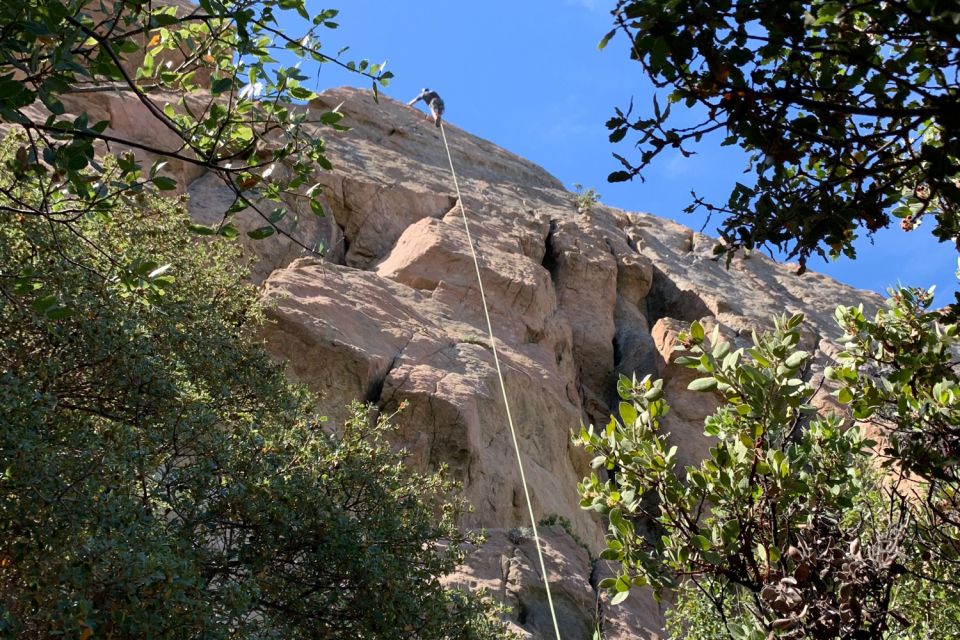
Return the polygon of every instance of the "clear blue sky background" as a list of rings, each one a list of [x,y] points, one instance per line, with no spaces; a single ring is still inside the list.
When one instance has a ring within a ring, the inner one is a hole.
[[[704,139],[693,158],[664,154],[645,174],[646,182],[608,184],[605,176],[619,167],[611,152],[631,156],[629,137],[618,145],[609,144],[604,124],[616,106],[625,107],[633,97],[636,109],[649,111],[653,90],[636,63],[629,62],[626,39],[616,37],[602,53],[595,45],[610,28],[613,0],[487,0],[474,2],[453,0],[344,0],[339,7],[338,29],[321,34],[323,50],[332,52],[349,45],[345,58],[385,61],[396,76],[384,93],[407,102],[424,86],[438,91],[446,102],[447,120],[542,166],[572,189],[573,182],[596,188],[605,204],[628,210],[649,212],[700,229],[704,216],[683,214],[683,208],[691,202],[690,190],[721,203],[746,167],[746,156],[737,149],[719,147],[720,138]],[[958,254],[952,245],[937,243],[923,226],[910,234],[895,228],[860,240],[857,261],[841,259],[833,263],[811,258],[810,267],[854,286],[881,292],[896,282],[917,286],[937,285],[937,303],[952,302]],[[366,86],[363,79],[325,64],[317,77],[319,89],[342,85]],[[715,220],[704,230],[714,236]],[[307,0],[312,9],[328,8]]]

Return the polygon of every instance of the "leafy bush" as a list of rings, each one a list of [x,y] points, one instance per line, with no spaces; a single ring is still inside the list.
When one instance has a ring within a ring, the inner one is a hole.
[[[385,440],[386,420],[371,424],[365,408],[357,404],[343,428],[327,429],[313,412],[309,394],[285,380],[279,367],[269,361],[256,335],[262,314],[252,288],[242,282],[237,253],[224,243],[191,240],[182,208],[173,202],[141,196],[120,209],[51,224],[42,217],[4,213],[0,222],[0,526],[0,637],[298,638],[490,638],[500,634],[486,603],[443,587],[438,580],[462,559],[458,544],[466,539],[454,526],[463,503],[447,498],[454,487],[440,475],[409,474]],[[0,174],[4,189],[36,207],[44,206],[36,192],[19,190],[7,172]]]
[[[594,205],[598,203],[601,197],[594,188],[588,188],[584,189],[582,185],[578,183],[574,183],[575,192],[573,201],[579,213],[586,213],[590,211]]]
[[[956,485],[960,479],[957,468],[960,458],[960,380],[956,369],[958,348],[960,344],[960,328],[944,313],[930,309],[934,291],[901,288],[891,293],[886,310],[880,310],[872,320],[865,317],[862,307],[839,307],[836,313],[837,321],[845,333],[841,340],[845,350],[840,356],[838,366],[828,370],[827,376],[843,384],[838,399],[851,405],[854,419],[871,422],[887,436],[883,452],[889,464],[893,462],[939,486]]]
[[[956,484],[900,479],[893,471],[901,461],[914,468],[897,447],[896,434],[886,430],[894,463],[882,475],[874,469],[873,442],[832,414],[821,415],[809,402],[815,391],[803,377],[809,353],[797,350],[802,316],[776,318],[775,331],[754,336],[754,347],[735,350],[715,333],[709,340],[699,322],[679,337],[685,353],[675,361],[704,375],[690,383],[690,390],[719,394],[725,401],[705,422],[705,432],[717,441],[699,467],[676,468],[676,451],[659,425],[666,410],[661,381],[620,379],[620,419],[613,417],[604,429],[582,428],[579,440],[611,478],[604,480],[596,473],[581,483],[582,506],[607,514],[610,523],[607,547],[600,557],[621,562],[620,574],[601,583],[621,603],[635,586],[651,585],[657,598],[666,589],[676,590],[678,604],[669,625],[689,638],[733,637],[747,639],[924,637],[914,630],[958,621],[960,607],[939,604],[939,597],[955,603],[960,592],[955,566],[957,555],[956,502]],[[831,376],[849,382],[839,392],[841,401],[853,402],[858,418],[870,417],[864,406],[875,387],[856,368],[885,341],[871,342],[863,337],[916,320],[916,297],[900,294],[874,324],[864,321],[860,310],[840,309],[837,317],[848,322],[847,350]],[[942,358],[941,379],[953,351],[943,347],[957,331],[928,324],[914,332],[918,353],[937,342],[925,363]],[[919,419],[916,406],[880,377],[879,386],[893,394],[884,408],[892,422]],[[920,377],[916,366],[910,379],[923,393],[936,376]],[[944,403],[952,400],[944,379],[933,394]],[[924,424],[910,423],[912,433]]]
[[[239,235],[231,217],[247,208],[255,212],[264,225],[247,232],[254,239],[285,232],[279,225],[294,197],[300,209],[323,215],[319,186],[314,177],[317,167],[330,168],[323,140],[310,125],[343,130],[341,112],[297,108],[318,96],[304,85],[322,65],[335,65],[370,80],[375,97],[394,75],[377,63],[349,61],[321,48],[321,39],[338,26],[336,9],[320,9],[301,0],[200,0],[196,3],[81,0],[34,0],[0,4],[0,125],[23,134],[23,144],[11,171],[43,196],[40,207],[4,192],[3,207],[58,222],[72,215],[110,212],[123,194],[149,186],[168,191],[178,188],[177,172],[162,170],[167,161],[209,170],[234,194],[235,201],[217,226],[193,225],[198,234]],[[129,137],[93,108],[77,94],[92,91],[126,95],[144,128],[155,134]],[[96,158],[100,144],[134,150],[106,168]]]

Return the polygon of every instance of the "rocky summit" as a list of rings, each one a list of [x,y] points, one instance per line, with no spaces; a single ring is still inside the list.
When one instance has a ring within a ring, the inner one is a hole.
[[[709,396],[686,391],[694,374],[671,363],[677,333],[697,319],[735,343],[746,343],[752,330],[767,327],[774,313],[804,313],[807,347],[823,363],[833,354],[833,310],[837,304],[878,304],[878,295],[852,289],[817,273],[796,274],[796,269],[756,254],[738,257],[728,266],[713,259],[714,240],[668,220],[594,204],[583,205],[557,179],[530,162],[447,123],[445,128],[471,228],[535,512],[543,527],[546,562],[565,639],[591,638],[598,624],[605,638],[654,638],[662,635],[663,607],[641,592],[616,607],[607,606],[595,585],[612,570],[595,557],[603,547],[604,523],[579,507],[576,483],[590,471],[588,458],[570,442],[581,423],[605,424],[616,403],[615,382],[619,374],[664,377],[666,398],[672,409],[663,422],[679,447],[681,464],[696,464],[707,447],[701,421],[716,406]],[[326,216],[321,218],[291,202],[284,228],[297,243],[281,236],[246,243],[271,317],[264,336],[273,355],[288,366],[289,375],[317,392],[333,426],[343,418],[347,400],[363,399],[396,416],[398,444],[409,452],[408,462],[417,469],[449,468],[474,508],[464,525],[487,529],[487,541],[451,581],[468,589],[482,588],[509,606],[513,629],[526,638],[552,638],[552,629],[481,303],[480,290],[440,132],[421,113],[389,98],[345,88],[326,91],[310,109],[341,111],[350,130],[341,134],[317,125],[335,170],[317,174],[324,191]],[[233,199],[213,175],[187,176],[190,213],[201,222],[217,221]],[[130,114],[113,118],[114,126],[138,121]],[[302,247],[321,247],[322,258]],[[103,107],[124,114],[118,104]],[[261,223],[247,215],[251,228]]]

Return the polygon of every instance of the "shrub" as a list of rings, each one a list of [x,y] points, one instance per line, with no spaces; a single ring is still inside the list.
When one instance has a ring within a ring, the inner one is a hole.
[[[223,241],[201,242],[188,234],[183,208],[171,201],[142,196],[109,213],[50,223],[42,217],[0,214],[0,514],[0,635],[20,637],[287,638],[489,638],[500,633],[486,603],[443,587],[438,580],[462,559],[458,544],[466,539],[454,525],[464,504],[448,497],[454,488],[441,474],[409,474],[384,439],[385,419],[371,425],[365,408],[357,404],[343,428],[325,429],[303,388],[288,383],[264,352],[257,335],[262,313],[251,287],[243,283],[237,252]],[[6,172],[0,178],[7,192],[17,192]],[[17,196],[43,206],[31,191]]]
[[[700,467],[677,468],[676,450],[659,424],[667,409],[660,381],[621,378],[619,418],[613,417],[603,430],[582,428],[579,439],[610,479],[594,474],[581,483],[582,506],[608,515],[609,532],[602,558],[621,562],[619,574],[600,583],[621,603],[635,586],[651,585],[658,598],[666,588],[676,591],[678,605],[670,620],[671,630],[692,639],[723,636],[753,640],[772,638],[853,638],[923,637],[921,630],[943,625],[958,633],[958,597],[956,485],[948,473],[935,474],[936,481],[902,476],[902,469],[922,469],[914,464],[916,433],[925,429],[920,413],[935,415],[930,424],[941,428],[957,422],[945,418],[954,404],[951,344],[957,327],[935,327],[932,314],[917,318],[916,295],[899,295],[874,323],[864,320],[862,310],[840,309],[837,314],[847,331],[841,365],[828,375],[845,383],[838,391],[841,401],[853,403],[857,417],[865,420],[881,410],[892,427],[880,430],[892,462],[878,471],[874,451],[880,444],[866,438],[860,426],[844,425],[839,416],[819,413],[809,402],[815,391],[804,376],[809,354],[799,350],[801,315],[777,318],[774,331],[755,336],[751,349],[736,349],[696,323],[678,337],[684,354],[675,360],[701,373],[689,389],[718,394],[725,401],[704,423],[705,433],[716,440]],[[883,341],[884,329],[914,327],[913,342]],[[867,360],[882,365],[868,384],[863,366]],[[945,472],[942,450],[932,460]],[[884,349],[901,355],[883,361]]]
[[[601,197],[594,188],[586,188],[585,190],[581,184],[574,183],[575,192],[573,201],[579,213],[586,213],[590,211],[594,205],[598,203]]]

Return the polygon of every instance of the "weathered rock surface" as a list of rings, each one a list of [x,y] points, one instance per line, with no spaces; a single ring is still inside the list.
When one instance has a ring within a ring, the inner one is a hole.
[[[833,311],[837,304],[879,304],[879,297],[810,272],[802,276],[760,254],[738,258],[728,267],[712,259],[713,240],[678,224],[643,213],[630,213],[599,205],[579,209],[572,194],[542,168],[447,123],[445,128],[470,223],[524,467],[537,517],[569,521],[569,527],[543,526],[544,555],[560,626],[566,640],[590,639],[598,627],[606,640],[662,637],[664,607],[640,590],[615,608],[595,586],[613,570],[594,557],[603,546],[604,523],[579,508],[575,483],[590,471],[586,455],[569,443],[580,422],[605,423],[616,401],[615,381],[619,374],[661,376],[670,410],[663,423],[678,445],[680,465],[697,464],[709,445],[701,422],[716,406],[716,398],[686,390],[694,374],[674,363],[678,332],[695,319],[741,346],[776,313],[805,313],[805,348],[815,353],[814,380],[835,349]],[[240,212],[231,219],[252,262],[252,277],[271,306],[264,336],[273,355],[287,365],[289,374],[321,394],[324,411],[335,424],[344,418],[346,402],[360,397],[389,413],[406,404],[396,419],[398,444],[408,449],[410,465],[425,470],[447,465],[475,509],[463,524],[487,529],[489,539],[447,583],[470,589],[482,588],[508,606],[511,627],[524,638],[553,638],[552,624],[487,331],[476,272],[440,133],[423,115],[385,96],[376,104],[369,93],[352,89],[329,90],[307,108],[322,112],[338,106],[351,130],[342,134],[320,126],[306,133],[324,137],[335,170],[316,175],[323,188],[325,218],[302,209],[303,198],[290,198],[279,234],[254,242],[242,233],[265,224],[255,211]],[[155,160],[144,148],[177,152],[183,142],[147,112],[145,105],[119,89],[115,92],[76,93],[63,97],[66,110],[109,122],[107,134],[138,145],[113,145],[111,153],[130,151],[145,165]],[[168,162],[162,172],[175,178],[195,220],[210,225],[219,224],[234,195],[217,177],[187,158]],[[193,111],[202,111],[209,99],[200,92],[186,97]],[[188,0],[163,0],[182,15],[194,8]],[[824,390],[812,401],[820,407],[833,402]],[[176,104],[181,96],[157,94],[157,102]],[[127,70],[134,70],[142,59],[133,57]]]
[[[471,227],[525,469],[537,517],[562,516],[587,547],[582,549],[561,528],[546,527],[546,555],[567,639],[591,638],[595,624],[602,624],[605,638],[654,638],[661,632],[662,610],[639,592],[618,608],[599,605],[595,586],[606,570],[587,555],[602,548],[603,524],[579,508],[575,482],[589,471],[585,454],[570,445],[570,434],[583,422],[605,423],[614,401],[617,374],[664,376],[667,401],[673,406],[666,425],[679,444],[683,463],[696,463],[706,446],[701,420],[715,405],[712,398],[686,391],[690,373],[671,362],[677,332],[692,320],[720,326],[725,338],[741,343],[775,313],[802,312],[807,316],[808,348],[825,360],[834,329],[832,314],[837,303],[876,303],[879,298],[813,273],[802,275],[759,254],[725,265],[712,260],[712,240],[665,219],[598,206],[579,212],[570,193],[541,168],[447,123],[446,130]],[[336,421],[343,418],[342,404],[361,397],[387,411],[409,404],[397,418],[399,443],[409,450],[411,463],[424,470],[447,464],[476,508],[464,524],[491,528],[490,540],[451,581],[471,588],[483,586],[513,608],[512,622],[529,637],[552,637],[532,541],[511,529],[529,525],[483,314],[480,292],[440,133],[418,113],[384,96],[377,105],[368,93],[350,88],[326,91],[312,108],[327,109],[339,104],[351,132],[316,131],[327,139],[334,172],[322,174],[327,218],[302,217],[288,231],[305,246],[321,242],[328,250],[322,261],[282,238],[248,247],[259,255],[255,274],[272,309],[265,339],[275,356],[288,364],[290,375],[323,394],[324,410]],[[223,209],[215,180],[204,175],[189,186],[192,214],[206,221]]]
[[[694,374],[673,362],[678,333],[693,320],[720,327],[723,337],[741,345],[775,313],[803,312],[807,317],[805,346],[822,362],[834,353],[832,311],[838,303],[879,303],[876,294],[857,291],[813,272],[797,277],[794,269],[757,254],[726,266],[712,260],[713,240],[667,220],[597,205],[581,211],[559,182],[537,166],[448,124],[446,129],[470,222],[535,514],[569,519],[571,534],[557,526],[543,527],[547,567],[565,639],[590,639],[599,625],[605,639],[661,637],[664,607],[641,591],[614,608],[595,587],[612,569],[590,557],[603,547],[603,523],[579,509],[575,483],[589,471],[585,454],[570,445],[570,435],[582,422],[605,423],[616,400],[616,375],[661,376],[671,409],[663,424],[677,441],[681,465],[696,464],[709,446],[701,420],[716,407],[716,399],[686,390]],[[336,171],[317,174],[324,189],[325,218],[300,209],[303,199],[291,198],[279,234],[258,242],[239,236],[252,261],[252,277],[272,306],[265,338],[273,354],[288,365],[289,374],[319,392],[334,424],[343,419],[345,402],[360,397],[390,412],[405,402],[409,407],[398,416],[398,444],[408,449],[410,465],[423,470],[447,465],[476,509],[463,524],[489,529],[489,540],[449,582],[469,589],[484,588],[511,608],[510,625],[524,638],[551,638],[552,629],[505,412],[499,389],[472,258],[439,132],[414,111],[383,96],[378,106],[366,92],[342,88],[326,92],[311,108],[328,109],[339,104],[353,130],[342,135],[322,128]],[[177,149],[178,141],[125,94],[108,92],[66,98],[67,108],[110,122],[108,133],[161,149]],[[163,171],[177,178],[196,221],[216,226],[232,201],[232,192],[215,176],[188,162],[174,161]],[[250,210],[231,218],[241,232],[262,226],[263,219]],[[813,400],[820,407],[833,402],[825,390]],[[155,159],[140,149],[132,149],[145,164]],[[322,247],[323,259],[310,252]]]
[[[539,527],[545,564],[550,579],[550,589],[559,628],[564,639],[593,640],[595,630],[600,630],[603,638],[660,638],[662,621],[666,606],[656,603],[648,591],[639,589],[625,602],[617,606],[610,606],[608,594],[596,592],[596,584],[613,573],[607,562],[593,559],[585,547],[571,537],[560,525]],[[507,617],[511,630],[524,639],[554,638],[555,634],[532,531],[526,528],[488,530],[485,545],[471,551],[468,564],[458,573],[447,578],[446,584],[475,591],[481,589],[510,608]]]
[[[446,579],[447,584],[472,590],[482,589],[510,608],[508,616],[512,630],[523,638],[554,637],[553,624],[531,529],[514,528],[488,531],[485,545],[472,551],[469,564],[459,573]],[[570,638],[591,638],[595,627],[600,621],[596,594],[591,586],[592,562],[587,550],[575,542],[560,526],[540,527],[544,562],[551,577],[550,590],[557,616],[558,627]]]

